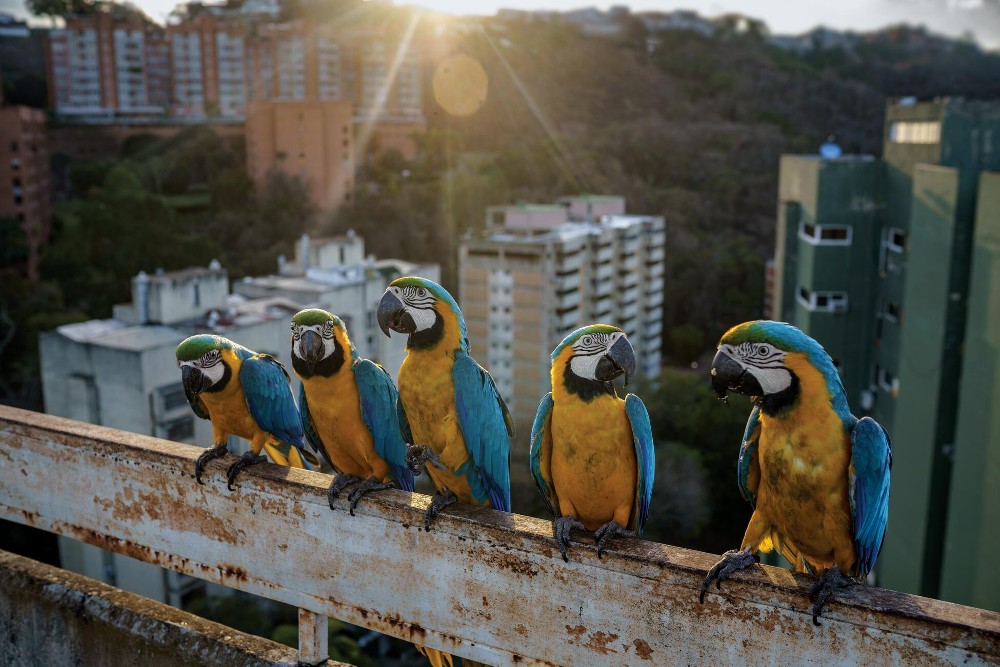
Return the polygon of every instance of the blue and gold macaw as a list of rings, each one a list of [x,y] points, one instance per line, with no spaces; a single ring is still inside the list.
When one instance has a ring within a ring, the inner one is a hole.
[[[722,337],[711,370],[713,389],[723,401],[731,391],[753,397],[754,404],[739,453],[738,484],[742,495],[754,509],[740,549],[728,552],[711,570],[701,586],[701,601],[713,578],[718,584],[732,572],[752,565],[758,551],[778,550],[798,571],[822,574],[810,594],[814,624],[832,590],[852,585],[871,571],[882,545],[888,514],[891,458],[891,442],[885,430],[869,416],[859,419],[851,414],[837,369],[820,344],[790,324],[770,321],[752,321],[733,327]]]
[[[407,353],[399,372],[399,422],[405,440],[411,445],[406,458],[411,469],[417,474],[424,463],[437,491],[424,518],[427,530],[440,510],[456,501],[510,512],[509,451],[514,429],[510,415],[489,374],[470,355],[464,319],[456,302],[446,290],[435,282],[417,277],[402,277],[391,283],[379,303],[377,314],[380,327],[387,336],[390,330],[408,334]]]
[[[292,321],[292,368],[302,382],[299,401],[302,424],[306,437],[325,458],[337,473],[328,491],[328,501],[332,510],[336,496],[350,484],[362,482],[349,496],[351,515],[364,493],[397,487],[408,492],[413,490],[413,475],[406,465],[406,445],[401,436],[396,407],[398,393],[388,373],[378,364],[360,357],[350,341],[345,325],[337,316],[320,309],[305,309],[296,314]]]
[[[267,461],[267,456],[259,454],[263,448],[277,464],[313,470],[318,461],[303,449],[303,434],[288,375],[281,363],[270,355],[256,353],[223,337],[207,334],[199,334],[186,339],[177,346],[176,355],[187,400],[196,415],[212,422],[214,446],[203,453],[196,461],[195,475],[199,485],[207,461],[226,455],[228,436],[235,435],[250,441],[250,450],[227,469],[227,485],[230,490],[239,472],[246,467]]]
[[[565,562],[572,529],[595,531],[598,558],[612,537],[618,535],[630,537],[641,535],[649,511],[655,467],[653,440],[648,412],[638,395],[628,394],[623,401],[616,393],[613,380],[624,374],[626,385],[636,369],[634,351],[623,330],[610,325],[594,324],[571,332],[552,352],[551,378],[552,392],[543,397],[536,414],[531,434],[530,467],[536,483],[554,516],[553,533]]]

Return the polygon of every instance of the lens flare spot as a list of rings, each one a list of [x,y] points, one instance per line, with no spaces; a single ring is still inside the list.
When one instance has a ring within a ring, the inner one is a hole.
[[[438,64],[433,75],[432,86],[436,101],[448,113],[457,116],[470,116],[481,108],[486,100],[488,89],[488,77],[483,67],[476,59],[464,54],[448,56]]]

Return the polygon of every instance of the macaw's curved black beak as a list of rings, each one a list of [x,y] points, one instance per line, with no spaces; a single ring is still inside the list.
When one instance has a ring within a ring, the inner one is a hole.
[[[306,363],[310,371],[312,371],[316,363],[322,360],[324,351],[324,344],[321,336],[314,331],[309,330],[303,333],[300,346],[301,351],[303,355],[303,359]]]
[[[199,369],[192,366],[182,366],[181,370],[182,376],[182,384],[188,401],[193,403],[199,394],[210,386],[209,380]]]
[[[381,330],[387,337],[391,337],[390,329],[399,333],[410,334],[416,332],[416,325],[412,317],[405,310],[404,304],[392,293],[387,291],[380,300],[377,312],[377,319]]]
[[[761,396],[763,391],[757,379],[743,366],[720,349],[715,356],[712,363],[711,372],[713,389],[720,400],[727,402],[728,392],[732,391],[749,396]]]
[[[635,371],[636,360],[633,348],[627,339],[623,334],[614,344],[611,348],[598,362],[596,369],[596,379],[602,382],[609,382],[620,375],[625,374],[625,386],[627,386]]]

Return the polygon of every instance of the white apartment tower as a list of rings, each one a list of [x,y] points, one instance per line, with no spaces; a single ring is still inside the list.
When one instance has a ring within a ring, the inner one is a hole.
[[[587,324],[600,322],[619,326],[626,332],[636,351],[638,376],[652,377],[660,371],[665,233],[662,217],[626,215],[623,197],[580,196],[563,198],[557,205],[523,205],[488,208],[486,234],[462,241],[459,258],[460,301],[474,355],[488,368],[519,426],[529,426],[541,396],[550,390],[550,352],[569,332]]]

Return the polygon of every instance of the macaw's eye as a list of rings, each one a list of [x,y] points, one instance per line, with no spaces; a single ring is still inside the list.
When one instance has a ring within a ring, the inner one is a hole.
[[[426,289],[424,288],[418,288],[417,291],[417,296],[420,297],[424,297],[426,294]]]
[[[763,357],[768,355],[770,354],[770,350],[769,346],[765,345],[761,345],[758,349],[758,354]]]
[[[581,341],[583,345],[588,346],[592,344],[593,340],[592,336],[588,335],[587,335],[583,337],[582,341]]]
[[[301,336],[300,329],[294,322],[291,326],[292,336],[294,340],[298,340]]]

